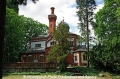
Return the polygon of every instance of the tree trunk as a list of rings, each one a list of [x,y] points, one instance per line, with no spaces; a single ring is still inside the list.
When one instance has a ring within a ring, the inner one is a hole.
[[[62,72],[66,72],[67,71],[67,67],[66,58],[62,59],[59,63],[59,70]]]
[[[6,0],[0,0],[0,46],[1,44],[0,53],[1,53],[0,58],[0,63],[1,61],[0,66],[1,69],[0,74],[0,79],[2,79],[2,65],[3,61],[2,63],[3,59],[3,55],[4,45],[4,41],[5,27],[5,22],[6,8]]]
[[[89,24],[88,17],[88,0],[86,0],[86,21],[87,33],[87,53],[89,53],[89,27],[88,22]],[[88,56],[87,66],[89,69],[89,58]]]

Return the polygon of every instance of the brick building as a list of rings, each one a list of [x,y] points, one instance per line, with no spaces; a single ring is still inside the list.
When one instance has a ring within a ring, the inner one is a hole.
[[[32,38],[30,40],[30,49],[29,49],[26,51],[22,53],[21,54],[20,56],[21,62],[46,62],[46,58],[49,53],[51,45],[53,44],[54,40],[51,38],[53,38],[52,34],[56,27],[56,23],[57,17],[54,13],[54,7],[51,7],[51,13],[52,14],[48,15],[49,23],[48,35],[38,36],[40,37]],[[71,50],[67,57],[66,62],[67,60],[67,65],[70,66],[81,66],[86,65],[87,61],[87,57],[84,53],[86,50],[85,46],[81,45],[80,46],[77,42],[77,36],[79,35],[69,32],[70,33],[69,42],[70,40],[72,44],[70,48]]]

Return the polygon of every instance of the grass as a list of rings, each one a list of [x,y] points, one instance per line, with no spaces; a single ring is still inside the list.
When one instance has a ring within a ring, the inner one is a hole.
[[[83,78],[84,76],[93,77],[91,76],[96,76],[96,78],[97,79],[120,79],[120,77],[118,73],[117,75],[115,74],[110,75],[112,74],[108,72],[103,72],[103,71],[91,68],[81,67],[75,67],[77,71],[78,69],[79,73],[82,73],[84,75],[80,77],[82,78],[77,78],[77,76],[74,76],[76,78],[64,78],[67,77],[73,77],[73,74],[74,73],[68,72],[61,73],[60,71],[52,72],[47,72],[43,73],[37,72],[13,72],[3,73],[3,79],[87,79],[87,78]],[[106,75],[104,77],[100,77],[98,76],[100,73]],[[54,77],[53,76],[56,78],[51,78],[50,76]],[[95,79],[95,78],[88,78],[90,79]],[[65,77],[60,77],[63,76]]]
[[[6,72],[2,74],[5,75],[42,75],[40,76],[49,75],[55,75],[68,76],[72,76],[74,74],[70,72],[64,72],[62,73],[58,71],[55,72],[47,72],[43,73],[39,72]]]
[[[62,73],[61,73],[57,71],[58,72],[48,72],[44,73],[36,72],[24,72],[18,73],[20,72],[9,73],[11,72],[7,73],[3,73],[3,79],[83,79],[87,79],[87,78],[83,78],[84,76],[79,77],[81,78],[77,78],[77,76],[73,76],[75,77],[73,78],[74,77],[70,75],[72,74],[68,72]],[[105,77],[100,77],[96,76],[96,79],[120,79],[120,76],[116,75],[118,76],[111,75],[110,73],[106,72],[99,72],[105,75]],[[88,78],[90,79],[95,79],[95,77],[93,78]],[[72,78],[65,78],[67,77],[71,77]],[[93,77],[91,76],[86,76],[89,77]],[[65,77],[62,77],[63,76]],[[53,77],[55,78],[52,78]]]

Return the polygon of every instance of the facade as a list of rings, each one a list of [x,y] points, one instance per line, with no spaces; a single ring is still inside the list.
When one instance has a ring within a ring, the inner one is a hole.
[[[47,55],[48,55],[52,45],[54,44],[54,40],[51,38],[53,38],[52,34],[54,31],[56,27],[56,21],[57,17],[54,13],[54,7],[51,7],[51,13],[52,14],[48,15],[49,22],[49,26],[48,35],[38,36],[40,37],[32,38],[30,40],[30,49],[29,49],[26,51],[22,53],[21,53],[20,57],[20,61],[23,62],[39,62],[43,63],[41,62],[45,63],[47,62],[46,59]],[[79,45],[77,42],[77,36],[79,35],[69,32],[70,34],[69,41],[71,42],[71,46],[70,48],[71,50],[66,59],[68,67],[69,66],[81,66],[86,65],[87,61],[87,57],[84,52],[86,51],[86,47],[82,45]]]

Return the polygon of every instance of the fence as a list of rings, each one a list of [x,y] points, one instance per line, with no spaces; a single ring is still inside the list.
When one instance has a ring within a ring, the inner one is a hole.
[[[37,71],[40,72],[52,71],[56,71],[57,69],[58,64],[56,63],[47,63],[43,62],[45,63],[38,62],[34,63],[36,62],[17,62],[15,63],[3,63],[3,72],[17,72],[15,71],[20,72],[25,72],[23,71],[28,72],[36,71],[35,72]]]

